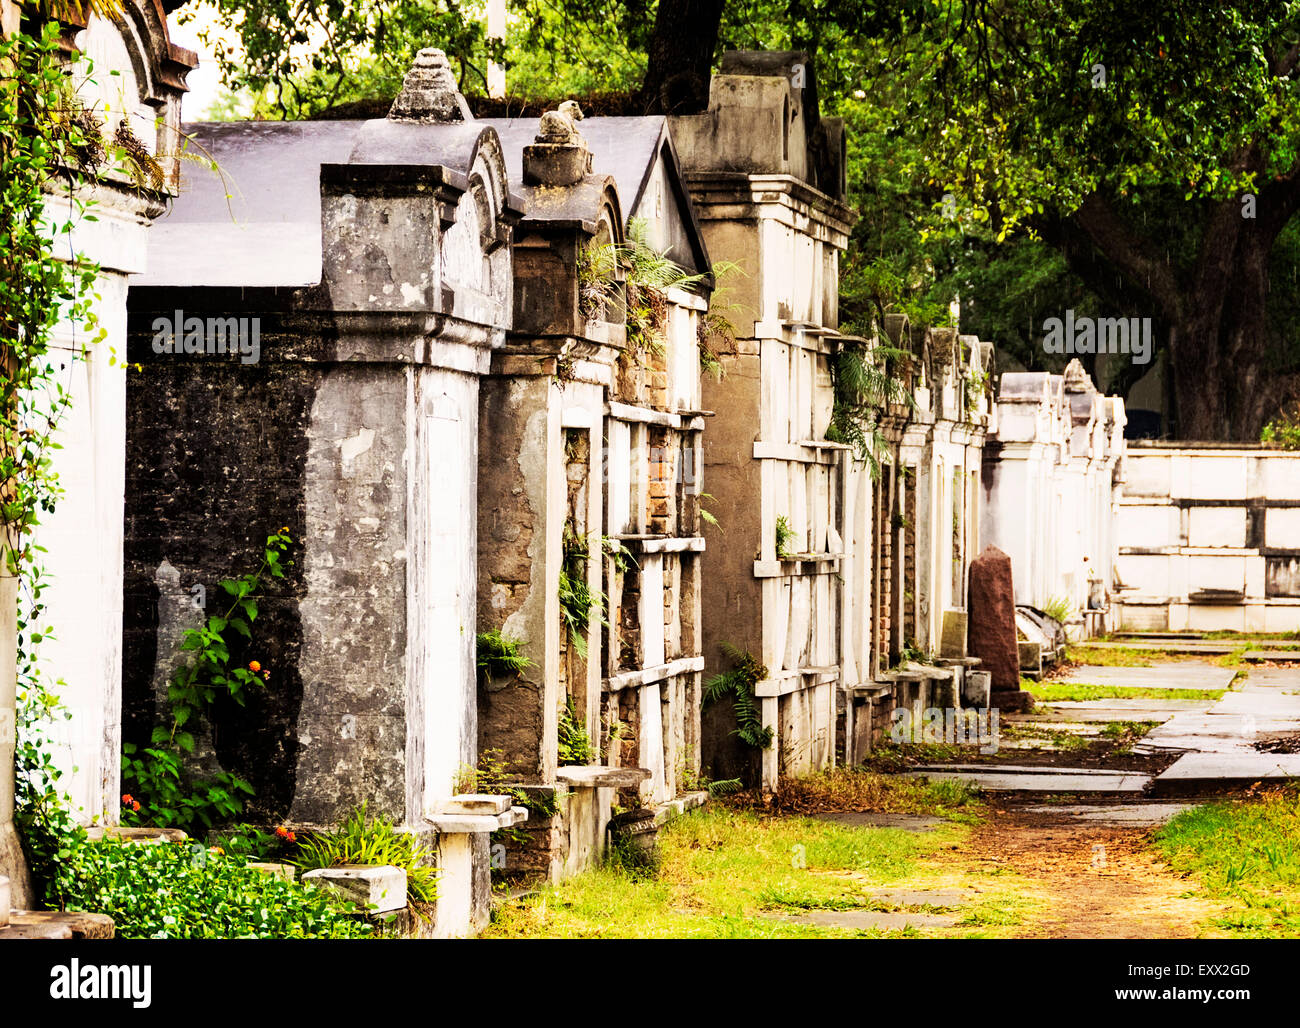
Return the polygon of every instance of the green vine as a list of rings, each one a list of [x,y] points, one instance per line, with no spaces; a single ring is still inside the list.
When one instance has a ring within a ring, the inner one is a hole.
[[[725,643],[722,647],[724,652],[733,662],[733,668],[715,675],[704,683],[703,698],[706,703],[711,703],[727,695],[733,695],[737,727],[731,732],[753,748],[766,749],[771,745],[774,733],[772,727],[763,724],[760,706],[754,692],[755,685],[769,676],[768,668],[750,654]]]
[[[266,577],[284,578],[284,554],[292,541],[286,528],[267,537],[262,561],[257,570],[238,579],[227,579],[219,583],[231,601],[223,614],[210,616],[202,628],[186,630],[179,649],[195,656],[177,667],[168,685],[170,720],[152,729],[151,745],[141,750],[134,742],[122,745],[123,824],[179,828],[191,833],[231,819],[244,809],[244,797],[254,794],[250,784],[224,769],[207,778],[186,767],[186,756],[194,754],[196,743],[192,728],[209,719],[217,697],[227,697],[242,706],[250,690],[263,688],[272,675],[257,659],[233,667],[228,635],[232,632],[252,641],[252,624],[257,617],[259,592]]]
[[[870,465],[873,477],[878,476],[880,469],[879,455],[888,449],[880,423],[882,410],[887,404],[904,403],[914,406],[914,401],[903,380],[893,375],[891,366],[912,361],[910,352],[881,344],[872,347],[845,339],[838,351],[831,356],[830,366],[834,396],[831,420],[826,432],[826,440],[853,446],[859,459]]]
[[[49,22],[36,35],[21,33],[0,40],[0,402],[4,414],[0,435],[0,528],[5,559],[0,573],[17,580],[17,665],[15,739],[15,818],[32,872],[48,901],[57,901],[57,870],[85,836],[72,815],[72,802],[61,784],[62,772],[53,759],[49,725],[70,718],[58,695],[37,666],[37,646],[52,633],[43,623],[46,580],[32,533],[63,495],[52,460],[56,434],[71,403],[71,393],[58,376],[107,335],[93,312],[100,266],[74,251],[71,230],[93,205],[78,193],[91,155],[108,157],[70,89],[70,68],[60,54],[58,25]],[[53,330],[63,321],[74,333],[69,361],[60,366],[51,349]]]

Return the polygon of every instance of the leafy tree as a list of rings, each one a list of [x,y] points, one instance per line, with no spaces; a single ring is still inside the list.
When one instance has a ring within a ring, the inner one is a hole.
[[[1066,308],[1153,319],[1157,347],[1170,357],[1175,428],[1182,437],[1255,439],[1263,422],[1298,388],[1292,221],[1300,200],[1300,147],[1295,75],[1300,59],[1300,7],[1282,0],[1237,0],[1211,5],[1191,0],[807,0],[516,0],[516,24],[496,56],[507,61],[516,88],[556,95],[604,89],[634,94],[640,109],[690,111],[706,102],[706,71],[720,50],[732,48],[803,49],[813,55],[822,107],[850,119],[851,199],[863,213],[846,266],[846,312],[868,315],[889,307],[932,316],[960,295],[965,329],[985,332],[1028,367],[1044,365],[1037,327]],[[379,92],[391,96],[415,49],[435,41],[459,62],[466,85],[478,82],[488,55],[479,7],[438,0],[398,3],[387,0],[217,0],[224,20],[239,27],[248,59],[222,54],[229,84],[273,91],[282,113],[298,116],[331,101]],[[1124,392],[1150,366],[1122,366],[1109,384]]]

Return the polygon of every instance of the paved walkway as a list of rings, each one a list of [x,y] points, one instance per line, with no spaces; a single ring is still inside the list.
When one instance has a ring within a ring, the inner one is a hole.
[[[1006,750],[1027,747],[1060,752],[1060,761],[1029,766],[1015,763],[933,764],[916,767],[908,773],[933,780],[963,780],[986,791],[1053,794],[1074,793],[1118,797],[1194,795],[1247,787],[1256,782],[1300,776],[1300,663],[1251,670],[1243,686],[1217,700],[1138,698],[1040,703],[1033,715],[1005,715],[1004,724],[1073,735],[1097,736],[1101,724],[1113,722],[1161,722],[1133,746],[1134,755],[1178,757],[1155,776],[1134,771],[1070,766],[1070,749],[1031,737],[1004,741]],[[1117,667],[1081,667],[1062,681],[1132,688],[1215,690],[1227,688],[1236,671],[1199,662],[1179,661],[1143,668]]]
[[[1240,691],[1228,693],[1205,713],[1178,713],[1147,735],[1139,745],[1147,752],[1178,749],[1184,754],[1154,780],[1153,790],[1156,794],[1193,793],[1249,786],[1257,781],[1300,777],[1300,665],[1253,669]]]

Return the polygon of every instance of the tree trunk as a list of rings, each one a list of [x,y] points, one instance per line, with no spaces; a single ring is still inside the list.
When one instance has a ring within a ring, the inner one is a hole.
[[[712,65],[723,7],[722,0],[659,0],[654,33],[648,51],[648,65],[641,89],[642,102],[647,113],[697,114],[707,108]]]
[[[1280,378],[1267,375],[1268,319],[1268,256],[1272,241],[1249,220],[1240,219],[1238,203],[1230,200],[1239,225],[1226,218],[1211,218],[1194,281],[1182,297],[1181,314],[1171,325],[1170,351],[1172,362],[1177,438],[1190,440],[1258,442],[1261,426],[1280,397]]]
[[[1180,439],[1203,441],[1258,441],[1261,426],[1283,397],[1287,377],[1268,373],[1268,258],[1274,241],[1295,208],[1290,195],[1272,202],[1267,218],[1243,219],[1240,198],[1230,196],[1209,208],[1200,247],[1190,271],[1180,275],[1161,254],[1161,247],[1120,218],[1102,197],[1092,196],[1071,215],[1071,222],[1127,281],[1150,299],[1149,315],[1167,330],[1173,385],[1171,434]],[[1061,248],[1073,268],[1082,274],[1092,256],[1075,239]]]

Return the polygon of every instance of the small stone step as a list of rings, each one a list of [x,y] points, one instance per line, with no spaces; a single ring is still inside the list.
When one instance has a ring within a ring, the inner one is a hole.
[[[371,914],[404,909],[407,902],[407,875],[404,869],[388,865],[347,865],[308,871],[302,875],[303,880],[331,888],[347,899],[368,909]]]
[[[4,930],[25,929],[37,932],[49,930],[59,934],[40,934],[20,937],[90,939],[113,939],[115,934],[115,924],[110,916],[98,913],[66,911],[24,911],[16,910],[11,913],[9,928]]]

